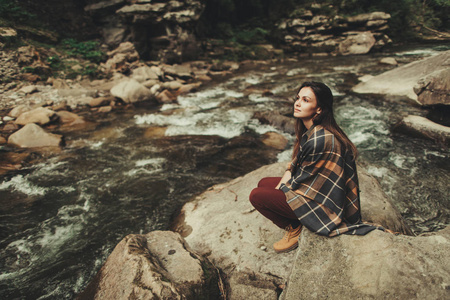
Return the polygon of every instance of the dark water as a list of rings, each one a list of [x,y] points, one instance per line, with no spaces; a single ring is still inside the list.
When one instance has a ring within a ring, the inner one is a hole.
[[[259,139],[265,132],[277,130],[252,118],[253,114],[260,111],[290,111],[291,104],[285,99],[293,96],[298,85],[305,80],[320,80],[331,86],[336,98],[336,113],[339,122],[361,151],[361,163],[376,177],[416,233],[438,230],[448,225],[450,213],[449,192],[450,174],[449,151],[429,141],[410,137],[394,130],[395,124],[406,114],[426,115],[427,111],[404,100],[381,97],[355,95],[348,91],[357,81],[358,77],[367,74],[375,75],[391,68],[377,64],[381,56],[394,56],[401,62],[408,62],[449,48],[427,46],[401,50],[391,53],[353,57],[318,58],[261,66],[252,70],[242,71],[226,81],[208,86],[194,94],[179,98],[179,105],[169,105],[150,111],[144,109],[124,110],[97,121],[95,129],[66,133],[67,145],[60,154],[49,156],[33,166],[0,178],[0,268],[0,299],[71,299],[82,290],[99,269],[116,244],[127,234],[147,232],[158,229],[167,229],[176,212],[185,202],[214,184],[237,177],[268,163],[287,160],[291,150],[280,152],[263,146]],[[261,96],[262,90],[271,90],[274,96]],[[282,132],[292,145],[293,137]],[[157,133],[162,127],[165,131],[164,137]],[[3,147],[0,151],[11,150]]]

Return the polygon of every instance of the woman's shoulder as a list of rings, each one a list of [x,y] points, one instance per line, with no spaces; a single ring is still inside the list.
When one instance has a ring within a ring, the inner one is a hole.
[[[319,141],[320,140],[326,143],[331,143],[335,141],[336,139],[334,134],[325,128],[321,125],[316,125],[311,131],[309,137],[308,135],[308,140],[315,140]]]
[[[322,151],[326,149],[331,149],[335,147],[337,142],[337,140],[334,135],[334,134],[329,131],[322,126],[320,125],[315,125],[307,134],[307,138],[305,142],[304,146],[308,146],[313,147],[317,150]]]

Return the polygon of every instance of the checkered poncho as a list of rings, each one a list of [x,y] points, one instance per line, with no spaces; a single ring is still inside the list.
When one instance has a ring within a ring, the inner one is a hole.
[[[334,236],[345,233],[363,235],[379,227],[361,222],[360,203],[356,165],[349,153],[344,153],[340,143],[335,136],[320,125],[312,126],[301,138],[299,153],[292,163],[291,167],[292,177],[286,184],[282,184],[280,188],[286,195],[288,203],[302,224],[312,231],[324,236]]]

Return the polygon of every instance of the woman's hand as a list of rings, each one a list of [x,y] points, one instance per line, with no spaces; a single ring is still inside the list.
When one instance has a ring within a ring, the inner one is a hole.
[[[278,184],[275,188],[278,189],[280,188],[281,184],[285,184],[291,177],[291,172],[290,170],[286,170],[279,183]]]

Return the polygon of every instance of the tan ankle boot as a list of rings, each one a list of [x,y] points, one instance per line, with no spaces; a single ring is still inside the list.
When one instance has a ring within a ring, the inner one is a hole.
[[[298,238],[302,230],[302,225],[294,229],[290,224],[285,230],[286,230],[284,237],[273,245],[274,248],[277,253],[287,252],[296,248],[297,248],[298,244]]]

